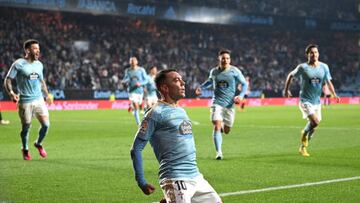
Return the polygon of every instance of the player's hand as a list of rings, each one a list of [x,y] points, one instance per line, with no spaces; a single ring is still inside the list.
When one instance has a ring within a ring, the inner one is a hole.
[[[339,96],[335,95],[334,94],[334,98],[335,98],[337,103],[340,103],[341,100]]]
[[[53,95],[49,93],[46,97],[45,99],[47,104],[49,105],[53,104],[54,98],[54,96]]]
[[[292,95],[290,91],[291,90],[287,90],[287,92],[285,89],[283,93],[284,97],[288,98],[293,96]]]
[[[140,87],[141,85],[138,81],[136,84],[137,87]]]
[[[202,93],[201,88],[199,87],[197,88],[196,88],[195,92],[196,96],[200,96]]]
[[[234,97],[234,103],[236,104],[240,104],[243,99],[243,98],[239,96],[235,96],[237,97]]]
[[[144,194],[148,195],[152,194],[155,190],[155,187],[151,184],[146,184],[145,186],[141,187],[141,191],[142,190]]]
[[[11,92],[10,94],[10,98],[13,102],[18,103],[19,99],[19,95],[14,93],[15,92]]]

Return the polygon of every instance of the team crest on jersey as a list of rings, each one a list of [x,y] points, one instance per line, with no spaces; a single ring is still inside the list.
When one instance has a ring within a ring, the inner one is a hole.
[[[190,121],[188,121],[184,120],[180,125],[179,127],[179,131],[181,135],[187,135],[192,134],[192,126]]]
[[[310,84],[312,84],[314,86],[318,86],[320,84],[321,80],[321,79],[317,77],[314,77],[310,79]]]
[[[220,80],[217,84],[218,87],[221,88],[228,88],[229,86],[228,82],[224,80]]]
[[[39,78],[39,74],[35,73],[32,73],[29,75],[29,79],[32,80],[37,80]]]

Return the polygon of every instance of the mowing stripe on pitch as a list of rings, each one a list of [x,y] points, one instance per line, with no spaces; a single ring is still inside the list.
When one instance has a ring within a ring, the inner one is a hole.
[[[310,186],[327,184],[339,182],[345,182],[349,181],[358,180],[360,179],[360,176],[357,176],[353,177],[345,178],[329,180],[314,182],[299,184],[292,185],[280,186],[265,188],[261,189],[247,190],[232,192],[218,194],[222,197],[229,196],[241,195],[245,194],[263,192],[270,191],[287,189],[296,188],[306,187]]]

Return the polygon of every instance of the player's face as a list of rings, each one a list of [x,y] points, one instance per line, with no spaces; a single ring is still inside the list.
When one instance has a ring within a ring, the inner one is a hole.
[[[228,67],[230,65],[231,59],[229,54],[225,53],[219,56],[219,58],[220,66],[223,67]]]
[[[129,62],[132,67],[136,67],[138,65],[138,61],[136,57],[131,57]]]
[[[152,68],[150,72],[151,75],[156,75],[157,73],[157,68],[155,67],[156,68]]]
[[[40,49],[39,44],[32,44],[30,48],[28,49],[26,49],[26,54],[31,58],[35,60],[38,60],[40,56]]]
[[[167,93],[169,94],[170,98],[176,101],[180,99],[185,97],[185,83],[182,79],[181,75],[178,73],[173,71],[168,73],[167,74],[166,84],[168,91]]]
[[[308,55],[308,59],[310,62],[314,62],[318,61],[319,57],[319,53],[317,48],[315,47],[314,47],[310,49],[310,52],[309,50],[307,57]]]

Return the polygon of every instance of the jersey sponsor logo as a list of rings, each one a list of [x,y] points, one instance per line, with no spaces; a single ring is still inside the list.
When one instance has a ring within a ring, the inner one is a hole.
[[[37,73],[32,73],[29,75],[29,79],[32,80],[37,80],[39,78],[39,74]]]
[[[319,86],[321,82],[321,79],[317,77],[312,77],[314,78],[310,78],[309,82],[311,82],[309,83],[316,87],[317,86]]]
[[[228,88],[229,86],[228,82],[224,80],[220,80],[219,82],[218,80],[217,87],[222,88]]]
[[[192,126],[190,121],[188,121],[184,120],[180,125],[179,127],[179,131],[181,135],[187,135],[192,134]]]

